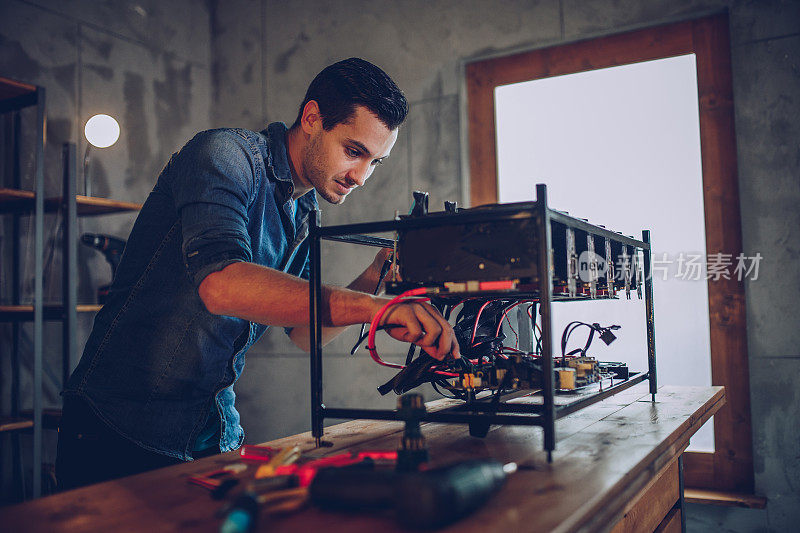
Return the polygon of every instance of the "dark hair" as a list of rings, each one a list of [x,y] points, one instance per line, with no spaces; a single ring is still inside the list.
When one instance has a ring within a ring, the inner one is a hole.
[[[408,112],[408,103],[402,92],[391,78],[380,68],[360,58],[349,58],[330,65],[321,71],[313,80],[308,88],[293,127],[300,125],[304,107],[311,100],[316,101],[320,110],[323,128],[328,131],[338,124],[347,121],[353,114],[357,105],[364,106],[378,117],[389,130],[395,130],[405,119]]]

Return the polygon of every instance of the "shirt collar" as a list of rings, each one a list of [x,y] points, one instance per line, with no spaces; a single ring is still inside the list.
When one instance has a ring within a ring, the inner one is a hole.
[[[269,173],[281,183],[280,191],[282,192],[282,203],[290,200],[294,190],[286,143],[287,126],[281,122],[275,122],[268,125],[262,133],[266,136],[269,155],[268,165],[272,168],[273,172]],[[315,193],[313,189],[298,199],[300,204],[307,210],[316,208],[318,206]]]
[[[289,163],[286,142],[286,134],[288,130],[284,123],[280,122],[271,123],[263,132],[267,140],[269,155],[268,165],[272,168],[274,177],[281,181],[291,183],[291,169]]]

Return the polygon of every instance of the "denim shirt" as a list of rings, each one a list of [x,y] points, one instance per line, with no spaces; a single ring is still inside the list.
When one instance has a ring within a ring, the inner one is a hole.
[[[286,125],[276,122],[260,133],[239,129],[219,129],[199,133],[169,160],[135,222],[105,304],[97,316],[79,364],[66,385],[64,394],[82,397],[108,426],[146,449],[190,461],[194,444],[216,406],[220,422],[220,451],[230,451],[240,446],[245,436],[234,403],[233,385],[244,368],[246,351],[268,327],[238,318],[209,314],[198,294],[198,286],[207,275],[238,261],[253,262],[308,279],[308,214],[319,207],[313,190],[293,202],[293,187],[285,141]]]

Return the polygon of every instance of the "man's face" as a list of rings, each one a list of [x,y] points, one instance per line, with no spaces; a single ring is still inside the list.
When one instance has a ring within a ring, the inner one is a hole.
[[[302,168],[303,176],[325,200],[333,204],[341,204],[349,192],[356,187],[362,186],[373,171],[389,154],[397,138],[397,130],[389,130],[377,116],[362,106],[357,106],[352,116],[348,121],[338,124],[328,131],[322,129],[321,120],[317,122],[311,134],[302,159]]]

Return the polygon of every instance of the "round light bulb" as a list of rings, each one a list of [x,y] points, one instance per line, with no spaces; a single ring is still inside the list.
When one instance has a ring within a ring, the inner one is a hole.
[[[118,140],[120,133],[120,127],[117,121],[111,116],[104,114],[99,114],[90,118],[85,125],[85,136],[89,143],[98,148],[105,148],[111,146]]]

